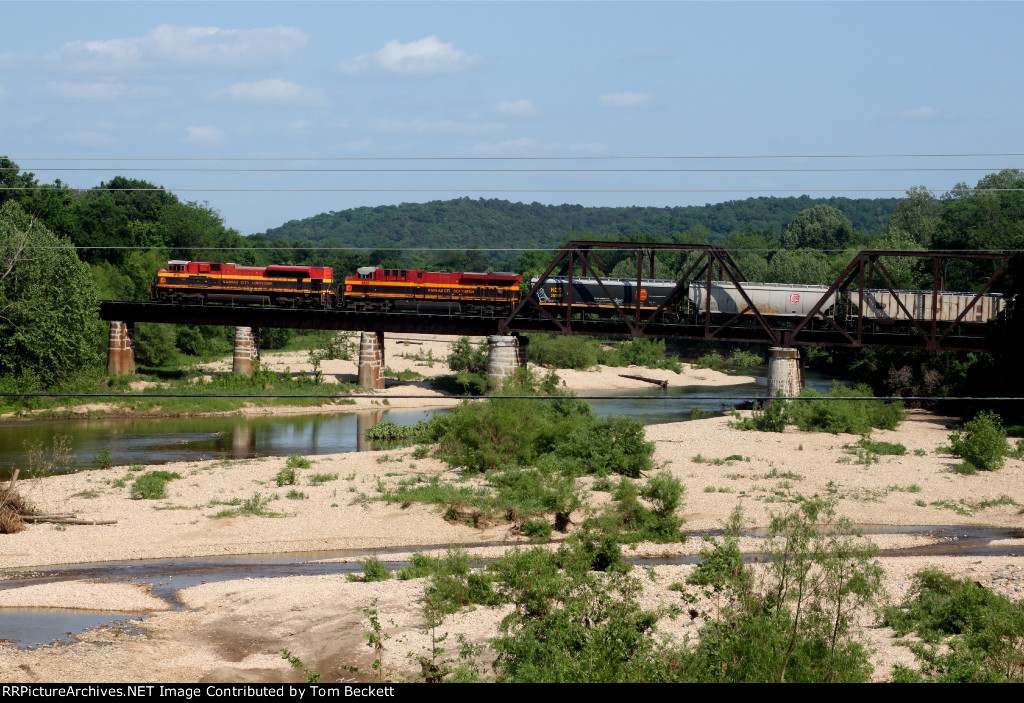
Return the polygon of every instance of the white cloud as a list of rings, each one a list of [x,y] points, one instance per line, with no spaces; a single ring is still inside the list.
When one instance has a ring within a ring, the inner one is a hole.
[[[498,106],[498,112],[501,114],[514,117],[530,117],[540,115],[539,111],[530,100],[523,99],[514,101],[502,101]]]
[[[479,60],[479,56],[469,54],[454,47],[452,43],[442,43],[436,36],[432,35],[422,39],[403,44],[394,39],[377,51],[361,55],[341,62],[338,66],[339,71],[348,75],[361,75],[381,72],[401,74],[422,75],[437,73],[451,73],[467,70]]]
[[[653,95],[646,93],[623,92],[621,93],[612,93],[601,95],[599,99],[600,104],[608,107],[619,108],[623,108],[636,107],[648,104],[652,101]]]
[[[471,122],[448,120],[429,122],[421,119],[407,120],[401,120],[389,118],[378,118],[370,123],[369,127],[376,131],[383,132],[430,135],[468,135],[491,134],[507,129],[504,123]]]
[[[110,100],[121,96],[125,90],[125,86],[119,83],[99,82],[89,83],[57,82],[47,84],[48,92],[57,97],[74,100]]]
[[[161,25],[141,37],[73,41],[42,57],[42,63],[50,69],[65,72],[118,74],[160,70],[164,68],[194,68],[206,71],[228,68],[259,68],[289,60],[305,48],[308,36],[298,28],[278,26],[258,29],[234,30],[215,27],[198,27]],[[0,55],[0,63],[8,64],[19,59],[15,54]],[[20,55],[22,60],[30,58],[35,61],[35,57]]]
[[[894,116],[896,120],[911,121],[916,121],[932,119],[939,116],[942,112],[931,106],[923,106],[899,112]]]
[[[187,128],[187,141],[197,143],[211,143],[220,141],[224,135],[220,129],[212,126],[191,126]]]
[[[289,81],[274,78],[255,81],[238,83],[228,88],[226,92],[231,98],[238,101],[267,103],[274,102],[311,102],[319,100],[321,96],[319,92]]]

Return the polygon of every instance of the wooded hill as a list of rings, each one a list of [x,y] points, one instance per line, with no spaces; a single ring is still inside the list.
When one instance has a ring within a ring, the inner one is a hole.
[[[642,235],[661,240],[702,227],[701,236],[716,244],[732,233],[753,229],[770,232],[777,238],[798,213],[823,203],[840,210],[858,231],[870,235],[879,233],[896,209],[897,198],[877,199],[821,198],[799,197],[761,197],[700,206],[672,207],[586,207],[579,205],[552,205],[515,203],[496,199],[462,199],[373,207],[361,207],[294,220],[255,237],[275,242],[322,244],[328,242],[349,247],[400,248],[408,247],[459,250],[478,248],[555,248],[573,238],[619,238]],[[496,264],[510,266],[520,255],[516,252],[490,254]]]

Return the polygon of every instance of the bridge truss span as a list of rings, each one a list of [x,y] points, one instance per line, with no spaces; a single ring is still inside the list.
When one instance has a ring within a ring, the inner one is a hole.
[[[896,251],[859,251],[829,286],[820,286],[750,282],[730,253],[719,246],[655,243],[572,241],[563,248],[542,274],[524,282],[524,293],[506,314],[468,314],[464,311],[374,311],[337,308],[320,309],[228,304],[183,304],[106,301],[101,304],[101,317],[109,321],[171,323],[477,336],[490,336],[524,332],[633,338],[653,337],[764,344],[788,348],[803,345],[978,351],[987,350],[991,328],[1000,325],[1012,311],[1012,301],[993,291],[1007,267],[1008,255],[996,253]],[[892,267],[913,265],[915,272],[926,271],[930,261],[932,285],[929,290],[902,290],[897,284]],[[959,293],[947,291],[947,267],[973,267],[972,280],[985,280],[978,292]],[[670,277],[656,277],[658,270],[680,272]]]

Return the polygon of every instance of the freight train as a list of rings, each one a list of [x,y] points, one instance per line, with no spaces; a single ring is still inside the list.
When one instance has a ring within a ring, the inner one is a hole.
[[[496,316],[508,315],[521,300],[522,275],[511,273],[453,273],[362,267],[335,287],[333,269],[326,267],[292,266],[255,267],[228,263],[169,261],[166,269],[160,269],[150,297],[163,302],[194,303],[259,304],[292,307],[389,312],[401,311]],[[660,321],[672,323],[687,319],[702,319],[709,313],[714,319],[753,318],[753,311],[732,282],[712,281],[709,295],[707,281],[691,281],[685,288],[685,295],[672,295],[679,287],[678,281],[663,279],[644,280],[638,287],[636,279],[548,276],[536,291],[534,302],[554,316],[563,315],[571,303],[573,312],[595,317],[611,317],[621,312],[629,314],[638,308],[647,315],[658,312]],[[831,292],[816,312],[819,317],[836,317],[844,307],[848,320],[859,315],[876,323],[932,320],[932,291],[865,290],[863,305],[859,291]],[[778,321],[803,319],[829,291],[827,286],[743,282],[743,290],[761,315]],[[994,319],[1007,308],[1002,294],[983,294],[961,323],[974,325]],[[953,322],[974,296],[970,293],[941,292],[936,295],[937,320]],[[533,305],[522,308],[523,315],[537,314]],[[541,280],[537,276],[530,280],[531,290]]]

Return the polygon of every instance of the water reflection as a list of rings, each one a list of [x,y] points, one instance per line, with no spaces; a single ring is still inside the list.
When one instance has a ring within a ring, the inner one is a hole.
[[[220,459],[243,459],[261,456],[311,455],[370,450],[374,446],[363,439],[363,432],[386,418],[401,425],[411,425],[430,416],[436,409],[378,409],[346,414],[138,419],[96,419],[5,423],[0,434],[0,478],[9,477],[14,469],[21,469],[23,477],[28,475],[50,460],[64,437],[69,451],[66,466],[55,467],[56,471],[100,468],[107,460],[114,465],[149,464]],[[736,401],[722,399],[729,396],[759,397],[764,394],[765,380],[762,376],[753,383],[721,387],[677,386],[662,390],[656,386],[630,391],[589,392],[585,396],[599,414],[634,417],[648,424],[691,420],[696,406],[702,416],[729,409]],[[833,379],[809,374],[804,378],[808,388],[825,389]],[[601,396],[624,396],[628,397],[603,400]],[[628,396],[659,397],[652,400]]]

